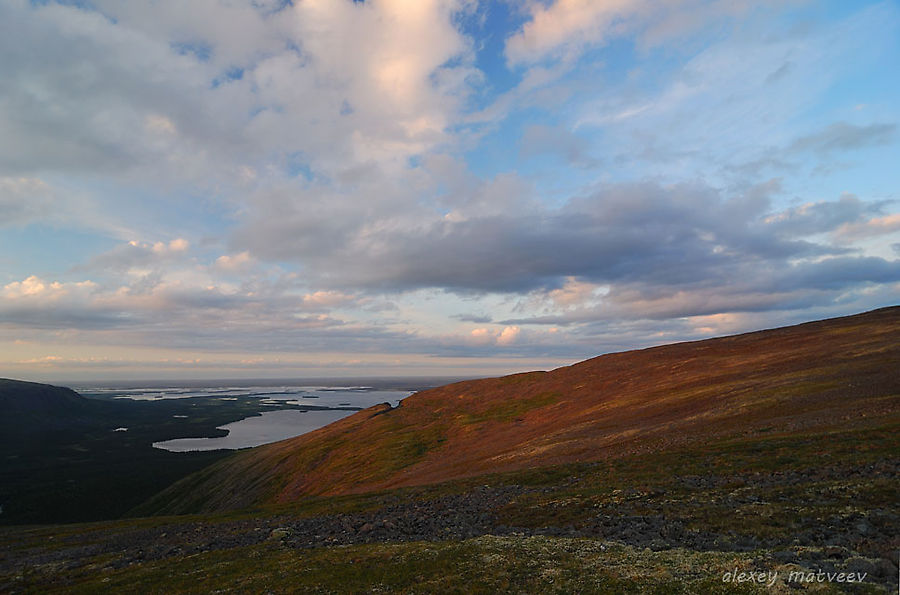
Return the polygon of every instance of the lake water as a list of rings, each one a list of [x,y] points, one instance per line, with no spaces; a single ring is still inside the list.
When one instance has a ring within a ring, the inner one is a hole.
[[[402,399],[416,391],[361,386],[288,385],[228,386],[179,386],[175,383],[165,386],[105,386],[77,387],[78,392],[95,397],[111,399],[124,399],[140,401],[157,401],[173,399],[201,398],[228,401],[258,399],[260,405],[273,409],[220,427],[228,432],[227,436],[216,438],[184,438],[153,443],[154,447],[175,452],[246,448],[278,441],[307,433],[374,405],[386,403],[396,407]],[[295,409],[284,409],[285,406],[307,406],[316,408],[303,411]]]
[[[337,410],[313,410],[309,411],[291,410],[264,411],[260,416],[247,418],[221,427],[229,432],[227,436],[215,438],[197,438],[177,439],[154,443],[154,447],[174,452],[199,451],[225,449],[237,449],[256,446],[282,440],[304,434],[355,413],[357,411]]]
[[[381,403],[387,402],[396,407],[401,399],[415,392],[410,390],[399,390],[377,389],[367,386],[292,386],[288,385],[272,386],[173,386],[162,387],[76,387],[77,392],[86,395],[101,397],[142,401],[152,401],[201,397],[225,400],[235,400],[248,397],[260,399],[262,403],[276,406],[283,403],[288,404],[327,407],[349,406],[364,408]]]

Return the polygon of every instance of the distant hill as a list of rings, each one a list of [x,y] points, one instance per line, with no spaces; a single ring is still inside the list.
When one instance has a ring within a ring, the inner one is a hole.
[[[0,378],[0,525],[82,521],[118,517],[164,487],[222,457],[222,453],[171,453],[151,447],[154,441],[178,437],[180,431],[203,433],[230,419],[204,419],[200,406],[191,407],[196,418],[189,420],[173,418],[173,413],[185,414],[180,403],[161,404],[87,398],[68,388]],[[193,430],[185,428],[191,421]]]
[[[139,508],[138,512],[173,513],[212,511],[289,502],[311,495],[336,495],[439,482],[450,479],[564,463],[602,460],[700,445],[725,439],[866,427],[900,413],[900,306],[863,314],[740,335],[605,355],[549,372],[533,372],[492,379],[461,382],[417,393],[393,408],[384,403],[309,434],[235,454],[179,482]]]
[[[0,378],[0,416],[11,416],[28,414],[41,416],[77,412],[82,412],[88,408],[88,400],[69,388],[31,382]]]

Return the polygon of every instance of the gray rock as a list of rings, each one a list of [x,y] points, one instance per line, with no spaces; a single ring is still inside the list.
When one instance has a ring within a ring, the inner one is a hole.
[[[870,560],[859,557],[853,557],[845,560],[845,566],[848,572],[863,573],[870,575],[874,575],[877,567]]]
[[[671,549],[671,546],[665,541],[661,539],[655,539],[650,542],[650,549],[654,551],[659,551]]]
[[[272,530],[269,535],[269,539],[274,540],[279,540],[284,539],[290,537],[291,531],[287,528],[281,527]]]
[[[874,566],[873,575],[876,577],[896,580],[898,577],[898,567],[889,559],[882,558],[875,561]]]
[[[842,558],[847,551],[842,547],[834,545],[830,545],[825,547],[823,552],[826,557],[833,558]]]
[[[798,557],[793,551],[789,550],[781,550],[773,553],[773,558],[779,562],[786,563],[792,563],[797,561]]]

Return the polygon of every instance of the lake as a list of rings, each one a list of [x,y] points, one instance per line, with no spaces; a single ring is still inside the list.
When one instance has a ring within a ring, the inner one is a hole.
[[[385,403],[395,406],[414,391],[363,386],[281,385],[232,386],[196,385],[186,386],[173,383],[165,386],[79,387],[79,392],[96,398],[158,402],[176,399],[204,399],[226,401],[250,401],[272,409],[219,427],[227,431],[227,436],[215,438],[193,437],[162,441],[153,443],[154,448],[178,452],[249,448],[301,435],[329,424],[370,406]],[[188,419],[188,415],[179,414],[172,417]]]
[[[154,443],[154,447],[174,452],[181,452],[226,449],[237,449],[257,446],[301,435],[343,418],[357,412],[352,410],[277,410],[264,412],[260,415],[222,426],[220,428],[229,431],[227,436],[215,438],[193,438],[177,439]]]

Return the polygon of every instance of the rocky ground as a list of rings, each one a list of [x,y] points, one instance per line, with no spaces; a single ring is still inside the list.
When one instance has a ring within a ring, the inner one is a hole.
[[[685,490],[674,494],[665,489],[615,491],[604,499],[571,497],[575,477],[564,494],[559,486],[502,485],[469,487],[461,493],[430,494],[410,492],[387,493],[357,511],[305,513],[198,521],[189,517],[72,527],[71,531],[48,534],[41,528],[4,529],[0,559],[0,591],[11,592],[59,584],[60,578],[103,569],[121,569],[140,564],[265,543],[289,550],[376,543],[460,541],[486,535],[524,537],[539,535],[591,539],[603,543],[616,543],[647,551],[743,552],[754,555],[749,569],[790,568],[805,572],[842,572],[865,573],[865,584],[895,593],[897,589],[900,516],[895,508],[837,512],[827,517],[804,516],[805,503],[797,503],[789,531],[761,533],[747,530],[745,516],[726,529],[723,524],[702,529],[691,521],[699,506],[714,505],[717,510],[739,510],[764,505],[773,488],[819,485],[838,475],[844,480],[850,471],[836,467],[811,471],[755,473],[736,478],[711,475],[686,476],[676,479]],[[882,478],[892,482],[898,475],[897,463],[882,462],[862,471],[868,480]]]

